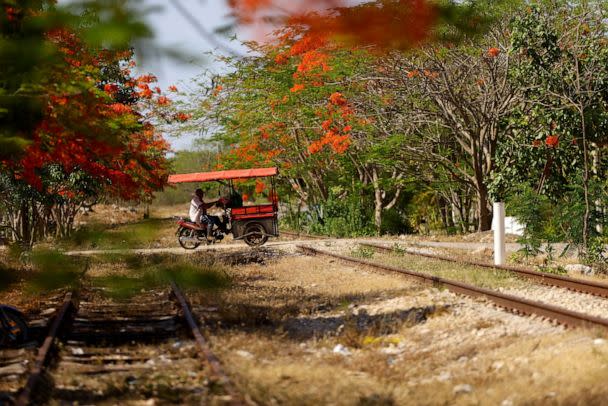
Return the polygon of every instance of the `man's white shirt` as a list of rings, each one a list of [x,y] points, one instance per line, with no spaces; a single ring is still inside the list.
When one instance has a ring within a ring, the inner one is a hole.
[[[191,201],[190,205],[189,216],[192,222],[200,223],[200,217],[202,214],[203,201],[197,196],[195,195]]]

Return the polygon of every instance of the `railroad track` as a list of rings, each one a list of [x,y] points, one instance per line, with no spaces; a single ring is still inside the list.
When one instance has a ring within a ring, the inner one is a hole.
[[[300,237],[312,239],[327,239],[332,237],[324,236],[314,235],[303,233],[297,233],[285,231],[280,230],[280,235],[284,235],[293,237],[298,238]]]
[[[1,405],[14,403],[21,406],[51,402],[61,404],[111,402],[129,402],[157,398],[181,403],[198,404],[212,400],[223,404],[242,405],[247,404],[236,390],[199,329],[186,297],[176,284],[167,287],[142,291],[128,301],[116,301],[106,298],[99,289],[84,287],[77,292],[68,293],[30,367],[25,384],[13,400],[0,400]]]
[[[447,279],[392,266],[333,253],[306,246],[299,245],[297,248],[305,254],[314,255],[321,255],[335,258],[358,265],[363,265],[374,269],[402,274],[424,284],[444,287],[455,293],[477,298],[484,298],[499,306],[515,312],[527,315],[535,315],[555,321],[566,326],[573,327],[601,328],[608,329],[608,319],[602,318],[581,313],[555,306],[511,295],[504,294],[499,292]]]
[[[428,258],[492,269],[502,270],[516,274],[519,276],[530,279],[542,284],[552,286],[569,289],[570,290],[608,298],[608,285],[598,282],[579,279],[558,275],[535,271],[521,267],[495,265],[477,261],[472,261],[452,258],[447,256],[425,253],[407,249],[398,249],[377,244],[371,243],[359,243],[362,246],[393,253],[404,253],[410,255],[415,255]]]

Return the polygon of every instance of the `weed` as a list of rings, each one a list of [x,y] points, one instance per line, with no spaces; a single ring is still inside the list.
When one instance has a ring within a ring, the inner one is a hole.
[[[368,259],[373,257],[375,253],[374,249],[370,247],[366,247],[359,245],[354,249],[351,252],[351,256],[358,258]]]

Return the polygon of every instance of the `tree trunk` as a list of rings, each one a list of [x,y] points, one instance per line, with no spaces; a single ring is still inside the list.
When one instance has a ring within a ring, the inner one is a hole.
[[[482,183],[478,185],[477,191],[478,203],[478,208],[477,212],[478,216],[478,231],[481,232],[491,230],[492,216],[491,210],[489,209],[488,202],[488,193],[487,188],[485,184]]]
[[[379,235],[381,234],[382,218],[383,202],[382,191],[379,185],[377,172],[374,168],[372,172],[373,179],[372,177],[372,182],[374,190],[374,197],[375,197],[374,201],[375,205],[374,210],[374,221],[376,228],[376,234]]]
[[[19,231],[21,243],[25,246],[29,246],[31,238],[31,225],[30,220],[28,203],[24,199],[21,205],[20,212],[20,225]]]

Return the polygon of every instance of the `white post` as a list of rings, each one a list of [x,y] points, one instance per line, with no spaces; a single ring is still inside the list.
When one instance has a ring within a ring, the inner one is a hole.
[[[504,265],[505,263],[506,250],[505,243],[505,211],[504,202],[494,202],[493,207],[494,238],[494,263],[497,265]]]

